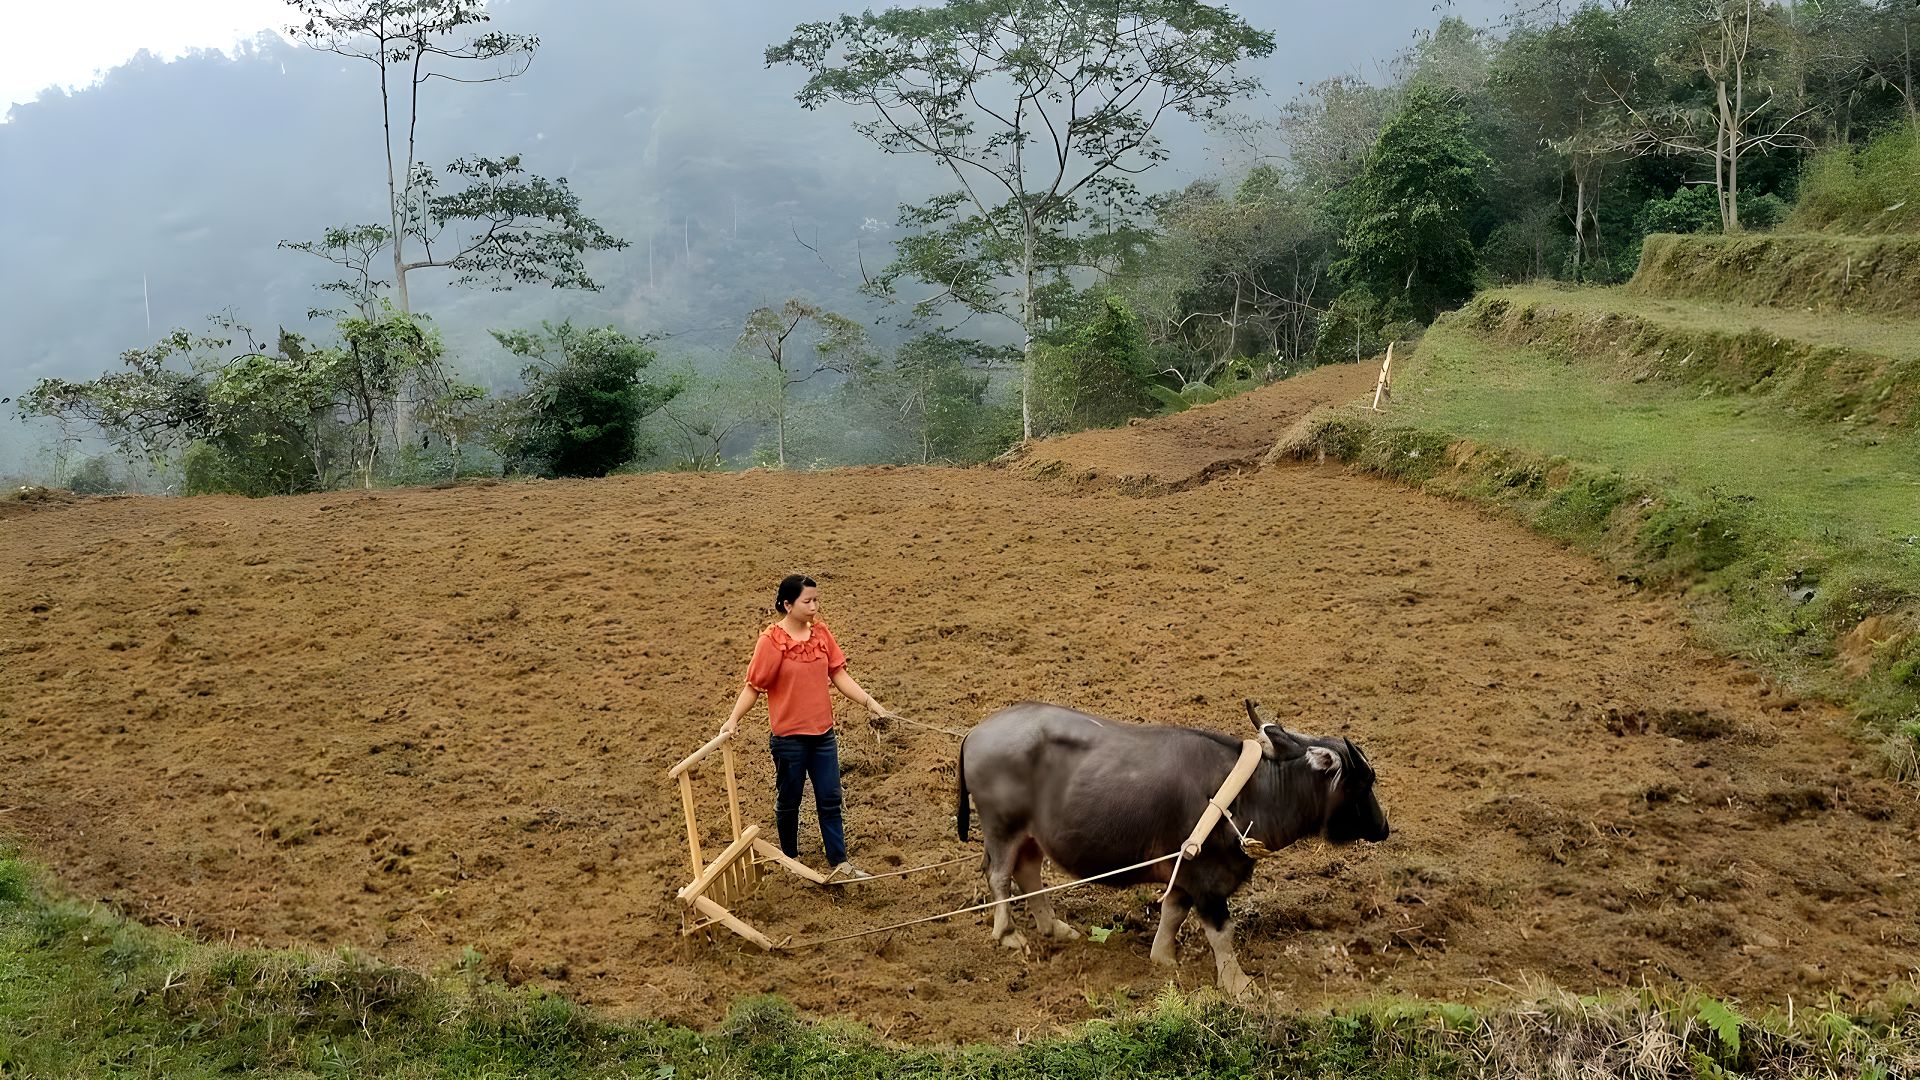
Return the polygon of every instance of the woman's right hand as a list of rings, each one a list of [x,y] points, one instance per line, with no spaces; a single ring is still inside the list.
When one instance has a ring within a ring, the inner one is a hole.
[[[729,736],[737,729],[737,720],[729,719],[720,727],[719,736]]]

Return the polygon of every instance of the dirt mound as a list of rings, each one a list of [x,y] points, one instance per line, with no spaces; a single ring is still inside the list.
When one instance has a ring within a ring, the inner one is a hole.
[[[25,515],[43,509],[67,506],[80,501],[83,497],[63,489],[34,486],[22,486],[0,495],[0,520]]]
[[[588,1001],[693,1024],[711,1023],[737,995],[778,990],[811,1012],[856,1017],[892,1038],[1007,1038],[1090,1016],[1108,995],[1147,996],[1167,977],[1146,960],[1153,896],[1095,889],[1066,893],[1064,917],[1118,933],[1014,956],[990,943],[983,914],[788,956],[681,940],[673,892],[687,877],[680,809],[664,769],[711,734],[725,713],[778,576],[801,567],[823,580],[828,617],[867,686],[915,718],[962,727],[1017,698],[1055,699],[1125,720],[1239,727],[1238,699],[1253,696],[1305,731],[1351,734],[1374,758],[1396,833],[1381,847],[1300,846],[1266,863],[1238,902],[1243,960],[1287,1004],[1395,992],[1474,998],[1537,973],[1579,990],[1679,977],[1709,992],[1772,1001],[1825,989],[1864,993],[1910,976],[1920,959],[1912,855],[1920,821],[1909,792],[1880,781],[1833,711],[1801,704],[1692,646],[1671,607],[1631,596],[1584,561],[1468,508],[1327,468],[1289,467],[1236,476],[1156,499],[1052,493],[1004,472],[876,469],[805,475],[672,476],[254,501],[209,498],[85,503],[0,526],[0,800],[5,822],[77,889],[149,920],[240,942],[358,946],[407,963],[445,966],[474,945],[506,972]],[[842,739],[854,851],[874,870],[964,855],[950,822],[954,743],[947,736],[896,727],[883,744],[849,715]],[[984,896],[970,864],[825,894],[776,878],[742,912],[771,933],[804,939],[960,907]],[[771,824],[771,767],[750,736],[743,780],[750,818]],[[1204,942],[1190,929],[1180,983],[1210,982]]]
[[[1171,416],[1139,420],[1120,428],[1089,431],[1035,442],[1014,463],[1015,470],[1025,475],[1061,479],[1083,488],[1111,488],[1138,493],[1166,493],[1202,483],[1230,472],[1252,468],[1290,426],[1316,407],[1348,402],[1372,390],[1378,369],[1376,364],[1335,364],[1223,401],[1190,409]]]

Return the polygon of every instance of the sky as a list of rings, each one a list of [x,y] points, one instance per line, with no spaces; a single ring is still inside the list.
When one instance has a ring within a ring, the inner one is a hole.
[[[101,74],[145,49],[167,59],[194,48],[225,48],[288,23],[293,12],[282,0],[61,0],[57,3],[7,4],[8,12],[0,18],[0,117],[11,104],[32,101],[42,89],[57,85],[71,90],[89,85]]]
[[[55,85],[71,90],[91,84],[98,76],[144,49],[167,59],[194,48],[226,48],[287,24],[294,13],[283,0],[62,0],[56,3],[14,3],[0,21],[0,119],[12,104],[32,101],[42,89]],[[1365,68],[1407,43],[1396,31],[1382,32],[1383,27],[1430,25],[1437,11],[1450,9],[1476,22],[1500,10],[1504,0],[1394,0],[1328,7],[1319,0],[1240,0],[1230,5],[1256,23],[1281,30],[1280,57],[1298,60],[1338,55],[1337,68]],[[1355,50],[1356,38],[1372,46]]]

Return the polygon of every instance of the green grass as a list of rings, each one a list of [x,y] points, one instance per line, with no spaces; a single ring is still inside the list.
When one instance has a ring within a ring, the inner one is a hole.
[[[1850,703],[1881,737],[1894,775],[1920,777],[1920,437],[1910,428],[1817,422],[1782,411],[1778,380],[1731,380],[1752,392],[1730,391],[1728,380],[1704,376],[1645,378],[1648,355],[1679,359],[1674,329],[1643,324],[1659,303],[1608,291],[1500,290],[1435,325],[1397,373],[1394,400],[1384,416],[1351,407],[1322,417],[1305,446],[1431,490],[1501,506],[1540,531],[1601,556],[1630,580],[1684,591],[1699,604],[1701,628],[1715,646],[1762,666],[1802,691]],[[1725,314],[1704,305],[1675,319],[1717,334]],[[1872,646],[1842,654],[1843,638],[1877,615]],[[1838,368],[1824,372],[1823,390],[1848,394]],[[1869,321],[1850,324],[1862,338],[1881,332]],[[1723,368],[1739,366],[1737,351],[1717,357]],[[1814,317],[1783,314],[1805,330]],[[1884,342],[1911,355],[1912,342]]]
[[[1920,335],[1909,322],[1873,316],[1748,307],[1719,302],[1673,301],[1612,289],[1556,289],[1535,287],[1497,290],[1474,298],[1455,318],[1474,331],[1510,344],[1531,346],[1602,376],[1637,382],[1687,383],[1699,394],[1743,396],[1742,406],[1764,406],[1794,418],[1838,424],[1829,432],[1873,442],[1891,431],[1912,431],[1920,419]]]
[[[1644,241],[1639,269],[1626,288],[1638,294],[1669,299],[1706,300],[1775,308],[1853,311],[1903,317],[1920,316],[1920,235],[1849,236],[1830,233],[1773,233],[1650,235]]]
[[[1882,134],[1863,147],[1839,146],[1822,149],[1807,163],[1802,180],[1800,199],[1790,221],[1796,227],[1855,233],[1920,232],[1920,133],[1903,124]]]
[[[1150,1003],[1108,1002],[1107,1015],[1066,1035],[1014,1046],[917,1047],[888,1045],[857,1024],[808,1022],[776,996],[742,1000],[715,1030],[703,1032],[641,1020],[613,1020],[538,991],[508,989],[480,978],[481,963],[432,978],[347,954],[319,956],[198,944],[44,896],[19,858],[0,850],[0,1076],[13,1077],[634,1077],[658,1080],[701,1077],[906,1078],[1308,1077],[1402,1080],[1469,1076],[1534,1078],[1557,1066],[1587,1076],[1695,1076],[1701,1069],[1832,1078],[1910,1076],[1920,1065],[1920,1021],[1906,999],[1801,1007],[1795,1015],[1742,1015],[1738,1004],[1700,997],[1664,998],[1648,993],[1586,999],[1548,989],[1496,1007],[1383,1000],[1315,1013],[1233,1006],[1211,995],[1185,996],[1170,988]]]
[[[1794,541],[1843,541],[1885,547],[1889,553],[1908,547],[1906,538],[1920,535],[1920,441],[1907,434],[1889,436],[1874,444],[1850,441],[1831,429],[1786,423],[1745,397],[1702,396],[1659,383],[1610,380],[1579,364],[1558,360],[1539,350],[1498,348],[1473,335],[1442,327],[1430,334],[1418,363],[1402,373],[1396,388],[1397,419],[1471,438],[1602,465],[1679,491],[1753,501],[1752,515],[1775,535]]]
[[[1782,338],[1836,345],[1893,359],[1920,359],[1920,330],[1912,321],[1896,317],[1840,311],[1811,311],[1804,308],[1758,307],[1717,300],[1677,300],[1614,288],[1560,287],[1541,285],[1508,287],[1486,295],[1507,298],[1515,303],[1556,305],[1595,316],[1627,315],[1686,330],[1721,334],[1755,331]]]

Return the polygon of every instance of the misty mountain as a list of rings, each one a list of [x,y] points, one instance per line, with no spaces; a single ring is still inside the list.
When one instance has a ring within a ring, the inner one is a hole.
[[[625,4],[594,0],[499,0],[494,9],[499,28],[539,34],[542,43],[529,73],[507,83],[472,86],[432,83],[423,113],[421,158],[437,165],[463,155],[520,153],[531,171],[568,179],[586,210],[632,246],[592,261],[601,293],[455,288],[431,271],[411,276],[415,308],[433,316],[458,367],[483,382],[506,384],[516,366],[484,330],[572,317],[670,337],[663,349],[724,349],[750,308],[800,294],[872,325],[905,314],[857,294],[862,260],[872,270],[888,260],[897,205],[947,187],[927,162],[882,154],[852,129],[848,110],[803,111],[793,99],[801,73],[763,67],[762,52],[799,23],[849,9],[833,0],[734,0],[712,4]],[[167,63],[145,55],[109,72],[100,84],[75,94],[53,91],[14,109],[0,129],[0,219],[9,247],[0,268],[0,396],[14,395],[41,377],[90,377],[173,326],[204,327],[208,314],[226,311],[262,330],[303,329],[330,268],[315,258],[275,248],[278,241],[312,239],[327,225],[385,221],[378,99],[370,66],[263,36],[231,56],[210,50]],[[1280,30],[1280,51],[1259,70],[1272,95],[1248,109],[1269,112],[1304,82],[1382,62],[1436,17],[1425,0],[1336,13],[1312,4],[1241,3],[1252,21]],[[1205,132],[1177,124],[1165,130],[1174,160],[1147,178],[1148,187],[1170,188],[1219,168]],[[8,415],[0,439],[0,473],[21,470],[24,427]],[[1452,7],[1473,19],[1495,3]]]

